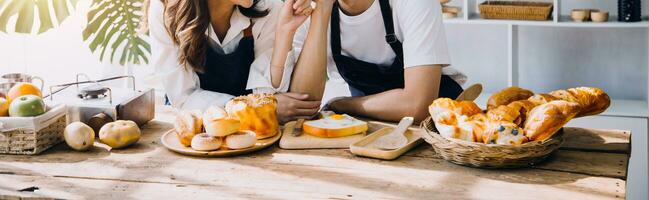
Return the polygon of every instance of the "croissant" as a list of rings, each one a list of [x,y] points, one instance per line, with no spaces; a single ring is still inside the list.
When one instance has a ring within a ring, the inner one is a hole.
[[[580,105],[577,103],[560,100],[556,100],[536,107],[530,111],[528,118],[525,122],[524,126],[525,134],[531,141],[542,141],[548,139],[560,129],[570,120],[580,112]]]
[[[536,94],[527,100],[535,104],[536,106],[544,104],[549,102],[551,101],[558,100],[560,99],[549,94]]]
[[[557,90],[549,93],[555,97],[567,101],[577,103],[580,105],[581,109],[576,117],[581,117],[585,116],[594,115],[604,112],[610,105],[610,98],[605,92],[598,88],[592,87],[579,87],[575,88],[571,88],[566,90]]]
[[[524,89],[517,87],[509,87],[493,94],[488,100],[487,105],[487,109],[489,110],[494,109],[501,105],[507,105],[512,102],[519,100],[524,100],[534,95],[532,91]]]
[[[522,126],[527,117],[528,113],[537,105],[527,100],[519,100],[509,103],[507,106],[503,105],[499,106],[495,109],[490,110],[487,112],[487,116],[490,120],[498,122],[501,121],[511,122],[519,126]]]

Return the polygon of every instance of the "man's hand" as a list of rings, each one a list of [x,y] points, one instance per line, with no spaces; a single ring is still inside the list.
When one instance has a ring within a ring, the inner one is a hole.
[[[280,93],[275,95],[278,101],[278,118],[281,124],[299,119],[307,119],[315,116],[318,112],[320,105],[320,101],[308,101],[308,95],[304,94],[294,93]]]

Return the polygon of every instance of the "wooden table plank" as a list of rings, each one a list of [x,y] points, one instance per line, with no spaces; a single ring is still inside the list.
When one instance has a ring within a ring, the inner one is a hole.
[[[564,134],[565,141],[561,148],[565,149],[591,151],[597,151],[619,153],[630,154],[631,148],[631,132],[624,130],[613,130],[591,129],[569,127],[565,127],[563,131],[567,134]]]
[[[7,179],[23,179],[32,180],[36,183],[54,178],[61,179],[73,179],[66,182],[82,189],[84,184],[75,179],[105,180],[133,187],[142,187],[160,191],[168,189],[166,185],[157,186],[161,183],[195,185],[209,189],[222,188],[227,185],[231,188],[246,188],[256,195],[278,195],[269,191],[285,190],[302,193],[286,193],[299,195],[321,191],[321,195],[313,198],[344,197],[349,194],[355,197],[409,199],[426,199],[431,197],[477,199],[484,198],[521,199],[520,193],[525,193],[531,198],[552,198],[611,199],[624,197],[625,183],[620,179],[538,169],[496,170],[485,170],[458,166],[439,159],[423,159],[422,157],[406,156],[393,161],[384,161],[353,156],[344,150],[284,150],[273,148],[243,157],[202,159],[174,154],[158,144],[159,133],[171,124],[160,122],[153,122],[145,130],[145,134],[140,143],[130,149],[109,152],[105,149],[96,147],[90,152],[72,152],[64,145],[60,145],[40,156],[0,156],[0,172]],[[21,184],[6,184],[1,180],[3,187],[17,187]],[[105,191],[99,191],[86,194],[99,195]],[[36,184],[40,187],[53,187],[46,184]],[[128,197],[129,193],[125,192],[120,194]]]
[[[188,157],[171,152],[159,144],[160,135],[173,126],[165,121],[171,121],[171,117],[163,114],[144,128],[142,140],[136,145],[128,149],[108,151],[105,146],[97,145],[89,152],[74,152],[63,144],[36,156],[0,155],[0,194],[20,196],[38,196],[62,198],[120,199],[127,198],[203,198],[214,197],[228,199],[246,198],[261,199],[331,198],[336,199],[428,199],[432,198],[453,199],[623,199],[625,195],[625,181],[609,171],[621,170],[617,160],[629,155],[622,153],[604,153],[597,151],[582,151],[562,150],[550,161],[534,168],[505,170],[488,170],[464,167],[449,163],[436,156],[429,145],[423,145],[394,161],[385,161],[353,156],[347,150],[282,150],[275,147],[245,156],[226,158],[202,158]],[[15,190],[37,185],[42,191],[34,193],[20,193]],[[606,162],[595,162],[596,158]]]

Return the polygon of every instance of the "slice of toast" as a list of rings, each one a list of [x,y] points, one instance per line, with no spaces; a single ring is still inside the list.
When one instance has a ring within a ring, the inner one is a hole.
[[[353,135],[365,132],[368,130],[368,123],[354,118],[348,115],[343,115],[336,114],[328,116],[321,119],[309,121],[304,122],[303,127],[303,132],[318,137],[333,138],[337,137],[341,137]]]

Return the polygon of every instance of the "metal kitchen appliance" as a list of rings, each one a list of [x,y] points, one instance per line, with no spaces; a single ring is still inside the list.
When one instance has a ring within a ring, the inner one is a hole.
[[[66,104],[68,108],[68,122],[80,121],[88,124],[95,129],[98,127],[91,125],[98,121],[107,122],[115,120],[131,120],[142,126],[154,118],[155,110],[155,97],[153,89],[137,90],[135,86],[135,77],[131,76],[120,76],[98,80],[91,80],[86,74],[77,74],[76,78],[76,82],[52,86],[50,88],[50,94],[46,101]],[[131,79],[132,88],[127,88],[111,87],[101,83],[108,81],[127,78]],[[87,77],[88,81],[78,81],[81,76]]]

